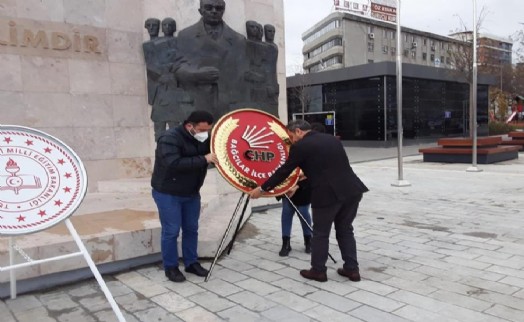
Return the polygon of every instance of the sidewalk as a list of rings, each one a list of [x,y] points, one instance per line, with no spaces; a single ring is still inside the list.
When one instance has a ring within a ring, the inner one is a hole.
[[[322,283],[302,279],[297,271],[309,267],[309,256],[303,252],[302,237],[298,220],[294,221],[292,244],[293,249],[289,257],[279,257],[280,241],[280,208],[253,214],[239,236],[230,255],[224,255],[218,262],[209,282],[205,283],[201,278],[187,274],[188,282],[177,284],[167,281],[158,264],[104,278],[128,321],[379,321],[524,321],[524,215],[524,158],[522,151],[519,159],[490,165],[478,165],[484,172],[476,173],[466,172],[467,164],[443,164],[423,163],[421,155],[404,157],[404,179],[412,183],[411,187],[395,188],[390,185],[397,180],[396,149],[348,148],[349,154],[356,172],[371,190],[363,198],[355,226],[362,281],[354,284],[335,272],[342,265],[333,232],[330,252],[339,263],[328,262],[328,282]],[[115,316],[94,279],[42,292],[29,294],[0,302],[0,321],[116,321]],[[209,267],[210,261],[203,261],[204,266]]]

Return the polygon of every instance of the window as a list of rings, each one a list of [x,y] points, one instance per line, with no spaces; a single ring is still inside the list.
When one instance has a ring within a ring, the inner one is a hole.
[[[404,36],[405,42],[408,42],[408,37],[409,37],[406,33]]]
[[[440,57],[440,62],[443,63],[445,62],[445,57],[443,56]]]
[[[423,40],[423,45],[426,46],[427,44],[427,40],[425,37]]]
[[[344,1],[344,7],[349,8],[350,8],[350,2],[348,1]]]
[[[381,48],[383,49],[383,53],[386,54],[388,53],[388,46],[385,46],[385,45]]]
[[[385,28],[383,31],[383,38],[386,39],[387,37],[387,31]]]
[[[318,38],[332,30],[340,28],[340,21],[338,20],[334,20],[336,21],[332,21],[319,30],[313,34],[304,39],[304,44],[307,44],[312,42]]]
[[[309,69],[311,73],[312,72],[317,72],[322,70],[333,65],[342,63],[342,57],[340,56],[335,56],[323,62],[318,62],[320,63],[316,64]]]
[[[430,56],[430,61],[433,62],[434,62],[435,58],[435,56],[436,55],[432,54]]]
[[[411,38],[412,42],[411,40],[412,43],[416,42],[416,38],[417,37],[413,36]]]
[[[359,6],[359,4],[357,3],[353,3],[353,9],[354,9],[358,10]]]
[[[370,25],[368,25],[368,34],[371,33],[375,32],[374,31],[374,26]]]
[[[416,51],[414,50],[412,51],[411,52],[411,58],[416,58]]]
[[[368,42],[368,52],[374,52],[374,43],[372,42]]]
[[[426,61],[427,59],[427,53],[422,53],[422,60]]]
[[[363,5],[362,8],[363,11],[367,11],[368,7],[368,5]]]
[[[391,39],[395,39],[396,35],[396,32],[392,31],[390,31],[390,37]]]
[[[314,49],[308,53],[307,54],[308,58],[312,58],[336,46],[342,46],[342,39],[340,38],[335,38],[331,40]]]
[[[374,63],[374,60],[372,59],[368,59],[368,63]]]
[[[409,50],[406,49],[406,51],[405,49],[403,53],[405,57],[408,57],[409,53]]]
[[[396,47],[390,47],[391,54],[393,57],[396,53]]]
[[[450,65],[451,63],[451,61],[450,57],[446,57],[446,64]]]
[[[430,44],[433,48],[435,45],[435,41],[433,40],[432,41],[431,39]]]

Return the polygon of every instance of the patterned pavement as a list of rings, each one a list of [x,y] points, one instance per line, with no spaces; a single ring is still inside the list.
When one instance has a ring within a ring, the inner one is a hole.
[[[362,280],[356,284],[336,274],[336,269],[342,265],[328,262],[328,282],[322,283],[305,280],[298,273],[299,269],[309,268],[309,256],[303,252],[302,238],[298,219],[294,223],[290,257],[279,257],[280,241],[280,208],[253,214],[243,229],[230,255],[221,256],[209,282],[187,273],[188,282],[178,284],[167,281],[159,265],[153,265],[105,277],[111,291],[124,313],[127,321],[359,321],[524,321],[524,215],[524,163],[522,159],[503,162],[493,165],[478,165],[484,171],[477,173],[466,172],[467,164],[424,164],[419,156],[405,157],[404,177],[413,186],[397,188],[391,186],[397,175],[397,160],[393,159],[356,163],[353,169],[372,190],[364,196],[355,225]],[[22,295],[16,299],[0,301],[0,321],[117,321],[109,305],[94,279],[41,292]],[[333,233],[330,252],[338,261],[340,257]],[[209,267],[211,261],[202,261],[204,267]],[[357,154],[361,149],[348,148]]]

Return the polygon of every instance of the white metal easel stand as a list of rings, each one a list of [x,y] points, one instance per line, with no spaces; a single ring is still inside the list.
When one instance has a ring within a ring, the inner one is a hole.
[[[124,322],[126,321],[120,309],[114,299],[104,280],[100,274],[96,266],[84,245],[76,230],[70,220],[66,218],[65,223],[70,233],[77,245],[80,251],[66,255],[62,255],[44,259],[36,260],[31,259],[25,252],[16,245],[14,237],[9,237],[9,256],[10,262],[8,267],[0,267],[0,272],[6,271],[10,271],[10,290],[12,299],[16,299],[16,275],[15,270],[21,268],[36,265],[42,263],[66,259],[78,256],[83,255],[99,285],[106,297],[119,321]],[[26,261],[25,263],[15,264],[14,261],[15,249]]]

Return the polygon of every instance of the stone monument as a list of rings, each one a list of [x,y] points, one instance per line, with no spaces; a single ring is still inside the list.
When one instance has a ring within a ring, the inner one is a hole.
[[[171,46],[160,46],[161,40],[152,40],[156,53],[146,56],[154,59],[146,63],[148,74],[148,82],[160,82],[154,93],[148,93],[155,98],[160,94],[161,105],[154,100],[152,104],[153,108],[152,119],[155,124],[155,138],[157,138],[157,122],[170,122],[159,116],[169,116],[170,120],[183,121],[183,116],[195,109],[210,111],[217,119],[232,110],[249,107],[260,109],[278,117],[278,98],[277,65],[278,49],[274,43],[275,27],[267,24],[266,39],[263,43],[264,29],[262,25],[252,20],[246,22],[247,39],[227,25],[223,18],[226,7],[224,0],[201,0],[199,11],[201,18],[198,22],[180,31]],[[165,130],[165,125],[160,124],[158,132]],[[154,71],[161,70],[161,75]],[[157,109],[163,111],[157,113]]]
[[[190,112],[192,109],[192,101],[185,91],[180,88],[174,74],[170,70],[171,63],[176,59],[177,53],[177,40],[174,34],[176,31],[176,22],[172,17],[167,17],[161,21],[163,37],[155,37],[143,44],[144,58],[146,63],[148,90],[148,102],[152,107],[151,119],[154,124],[154,129],[155,141],[168,129],[180,124]],[[148,23],[159,21],[155,18],[148,18],[145,25],[148,31],[155,30],[154,27],[148,27]]]

